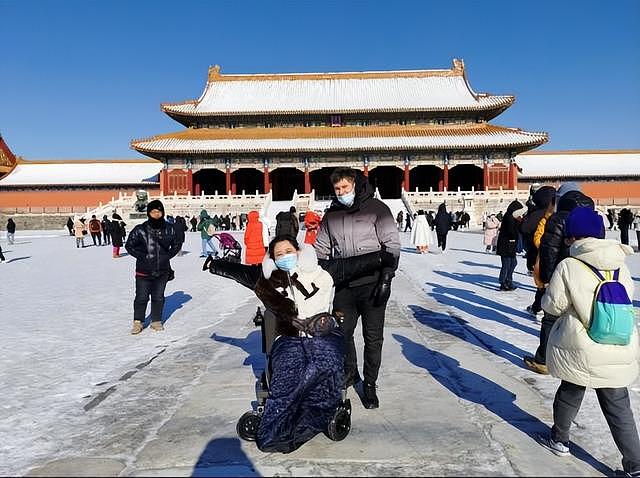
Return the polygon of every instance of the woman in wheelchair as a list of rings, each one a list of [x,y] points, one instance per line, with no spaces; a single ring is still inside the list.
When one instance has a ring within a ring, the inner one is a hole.
[[[385,260],[393,260],[387,252],[377,252],[351,258],[326,261],[319,265],[313,247],[305,244],[301,248],[294,237],[278,236],[272,240],[261,266],[244,265],[208,257],[202,269],[220,276],[230,278],[252,289],[265,306],[276,318],[276,338],[271,349],[269,394],[255,437],[258,448],[266,452],[291,452],[318,434],[331,429],[332,421],[344,398],[344,344],[337,318],[331,313],[335,289],[351,280],[380,268]],[[348,428],[338,440],[345,438]]]

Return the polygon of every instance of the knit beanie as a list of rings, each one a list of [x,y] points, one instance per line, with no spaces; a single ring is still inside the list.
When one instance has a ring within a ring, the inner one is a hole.
[[[566,193],[570,191],[581,191],[581,187],[575,182],[565,182],[559,186],[556,197],[558,200]]]
[[[576,207],[571,212],[565,221],[565,232],[564,236],[567,238],[574,238],[578,239],[591,237],[601,239],[605,239],[605,231],[602,219],[599,214],[589,207]]]

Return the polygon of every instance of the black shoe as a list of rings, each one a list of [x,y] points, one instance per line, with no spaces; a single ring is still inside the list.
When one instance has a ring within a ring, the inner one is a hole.
[[[499,290],[501,291],[505,291],[509,290],[506,285],[502,284],[500,284],[500,286]]]
[[[379,406],[379,400],[376,393],[376,387],[375,383],[364,383],[363,392],[362,402],[365,408],[370,409],[377,409]]]

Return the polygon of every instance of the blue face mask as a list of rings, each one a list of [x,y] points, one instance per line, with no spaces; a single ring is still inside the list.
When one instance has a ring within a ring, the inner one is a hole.
[[[339,202],[347,207],[349,207],[353,205],[355,197],[355,191],[352,191],[352,192],[345,194],[341,196],[337,196],[337,198]]]
[[[296,266],[297,262],[297,254],[287,254],[275,260],[275,263],[278,268],[279,269],[287,272],[291,272]]]

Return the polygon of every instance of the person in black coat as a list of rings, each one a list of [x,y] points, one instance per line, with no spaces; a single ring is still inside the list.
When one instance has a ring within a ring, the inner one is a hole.
[[[165,220],[165,214],[162,202],[158,200],[152,200],[147,206],[148,221],[134,227],[129,236],[125,246],[128,253],[136,259],[135,276],[136,291],[134,302],[134,320],[131,334],[137,334],[141,332],[145,318],[148,301],[151,295],[151,328],[157,331],[164,329],[161,322],[164,303],[164,294],[167,283],[170,279],[173,272],[170,266],[170,261],[179,251],[182,245],[176,237],[174,226]]]
[[[105,245],[109,244],[110,246],[111,242],[111,222],[108,218],[107,215],[103,215],[102,222],[101,220],[101,225],[103,233],[104,243]]]
[[[121,220],[123,219],[117,214],[115,212],[112,216],[113,221],[110,221],[110,232],[111,240],[113,248],[113,258],[117,258],[120,257],[120,249],[123,245],[125,234],[124,227],[125,223]]]
[[[542,237],[539,252],[539,275],[541,283],[548,284],[557,266],[561,261],[569,256],[569,247],[565,242],[565,222],[571,211],[577,207],[588,207],[594,210],[594,201],[579,190],[576,184],[572,189],[562,194],[562,185],[558,191],[556,212],[550,216],[546,223],[545,231]],[[549,335],[557,317],[545,312],[542,320],[539,345],[534,356],[525,356],[524,361],[528,368],[537,373],[548,374],[546,363],[546,348]],[[602,233],[604,238],[604,224]]]
[[[69,234],[70,236],[74,236],[74,232],[73,229],[74,225],[73,221],[71,217],[69,217],[67,222],[66,225],[67,229],[69,230]]]
[[[174,228],[177,240],[182,244],[184,243],[185,239],[185,233],[189,228],[186,223],[186,219],[181,216],[176,216],[175,221]],[[183,255],[183,251],[181,247],[179,255]]]
[[[555,204],[556,194],[555,188],[548,186],[543,186],[533,193],[533,195],[528,203],[530,207],[520,227],[520,231],[522,234],[526,256],[527,270],[532,274],[538,254],[538,248],[534,245],[533,237],[540,221],[545,215],[551,204]]]
[[[513,273],[517,264],[516,248],[518,237],[518,223],[513,213],[524,208],[524,207],[519,201],[515,200],[510,203],[504,216],[501,224],[497,240],[497,247],[496,252],[501,258],[501,262],[502,266],[500,272],[499,279],[501,291],[508,291],[515,290],[512,277]]]
[[[288,235],[293,237],[297,237],[299,229],[299,223],[298,219],[296,215],[296,210],[294,206],[291,206],[289,212],[282,211],[276,215],[276,227],[275,234],[276,236],[283,235]]]
[[[620,230],[620,238],[622,244],[629,245],[629,230],[633,224],[634,216],[631,210],[627,208],[624,208],[620,211],[617,224]]]
[[[437,237],[438,245],[442,250],[443,253],[446,248],[446,243],[447,235],[452,225],[451,215],[447,212],[445,203],[441,203],[439,207],[434,222]]]
[[[197,228],[198,221],[194,215],[190,220],[191,228],[191,232],[197,232],[196,226]]]

